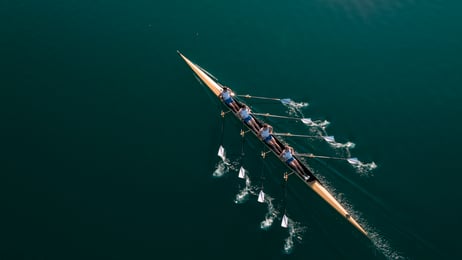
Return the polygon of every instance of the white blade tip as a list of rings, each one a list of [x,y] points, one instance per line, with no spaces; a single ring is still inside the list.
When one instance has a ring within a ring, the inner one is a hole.
[[[218,155],[220,157],[224,157],[224,150],[223,146],[220,145],[218,152],[217,156]]]
[[[313,124],[313,120],[312,122],[311,118],[302,118],[301,121],[305,124],[309,125]]]
[[[263,191],[264,190],[261,190],[258,196],[258,200],[257,201],[261,203],[263,203],[265,199],[265,195]]]
[[[239,173],[238,177],[242,179],[246,178],[245,177],[245,169],[242,167],[240,167]]]
[[[288,227],[288,219],[286,215],[284,213],[281,223],[281,227],[286,228]]]
[[[350,158],[346,160],[348,161],[348,163],[355,165],[356,165],[360,164],[360,160],[359,162],[358,158]]]
[[[335,140],[334,136],[323,136],[323,138],[326,142],[333,143],[335,142]]]

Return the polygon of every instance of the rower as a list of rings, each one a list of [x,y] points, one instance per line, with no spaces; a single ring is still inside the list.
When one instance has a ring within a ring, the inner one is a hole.
[[[231,95],[232,91],[227,87],[223,87],[223,89],[220,95],[220,97],[225,103],[227,105],[232,108],[232,109],[235,113],[238,112],[239,108],[238,104],[235,102]]]
[[[257,123],[254,118],[250,115],[250,110],[248,106],[246,105],[245,105],[239,109],[239,114],[242,120],[249,126],[257,133],[259,132],[259,127]]]
[[[303,167],[300,164],[298,160],[293,157],[294,150],[293,149],[293,148],[287,145],[286,145],[284,149],[280,154],[280,157],[283,158],[288,165],[293,167],[294,168],[302,174],[305,174]],[[309,175],[308,178],[309,180]]]
[[[281,153],[282,150],[278,143],[275,140],[272,135],[273,130],[272,126],[269,125],[265,123],[261,129],[259,130],[259,134],[262,140],[271,146],[275,149],[277,153]]]

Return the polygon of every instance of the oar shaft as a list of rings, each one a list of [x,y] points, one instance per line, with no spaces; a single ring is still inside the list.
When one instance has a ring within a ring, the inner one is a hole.
[[[238,95],[236,96],[247,98],[257,99],[270,100],[280,101],[282,99],[278,98],[263,97],[257,96],[252,96],[248,94],[244,95]]]
[[[323,136],[319,136],[305,135],[296,134],[286,133],[273,133],[273,135],[278,136],[296,137],[311,138],[323,138]]]
[[[294,155],[299,156],[311,158],[317,158],[328,159],[343,160],[347,160],[351,158],[347,158],[335,157],[325,156],[310,154],[296,154]]]
[[[291,117],[285,116],[275,115],[267,113],[253,113],[251,114],[262,116],[270,117],[281,118],[286,119],[297,120],[301,120],[301,118]]]

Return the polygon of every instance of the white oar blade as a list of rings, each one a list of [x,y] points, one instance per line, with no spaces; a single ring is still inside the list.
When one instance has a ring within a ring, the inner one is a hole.
[[[218,154],[217,154],[221,159],[225,160],[225,152],[224,147],[220,145],[218,152]]]
[[[353,165],[359,165],[361,162],[357,159],[359,158],[350,158],[346,160],[349,161],[347,162]]]
[[[311,118],[302,118],[301,120],[304,124],[308,125],[312,125],[313,124],[313,120],[312,122]]]
[[[263,191],[264,190],[261,190],[258,196],[258,200],[257,201],[261,203],[263,203],[265,199],[265,195]]]
[[[334,136],[325,136],[321,137],[327,142],[330,143],[335,143],[335,139]]]
[[[242,179],[245,179],[245,169],[241,166],[240,168],[238,177]]]
[[[281,227],[286,228],[288,227],[288,218],[284,213],[281,223]]]
[[[283,98],[285,99],[280,99],[280,102],[285,105],[288,105],[293,101],[289,98]]]

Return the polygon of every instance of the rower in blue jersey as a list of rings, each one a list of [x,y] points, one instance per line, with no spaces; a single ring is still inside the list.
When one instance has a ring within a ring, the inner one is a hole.
[[[232,109],[235,113],[238,112],[239,108],[238,104],[236,103],[232,97],[232,91],[227,87],[223,87],[222,93],[220,95],[221,99],[222,98],[226,105],[227,105],[232,108]]]
[[[283,158],[288,165],[293,167],[294,168],[300,173],[304,175],[306,175],[303,168],[300,164],[298,160],[293,157],[294,150],[293,149],[293,148],[287,145],[286,145],[284,149],[280,154],[280,157]]]
[[[239,109],[239,114],[242,120],[249,126],[257,133],[259,132],[259,127],[257,123],[254,118],[250,115],[250,110],[248,106],[246,105],[245,105]]]
[[[263,140],[268,144],[274,148],[278,154],[281,153],[282,150],[278,143],[275,140],[272,135],[273,130],[272,126],[269,125],[265,123],[261,129],[259,131],[259,135],[261,138]]]

